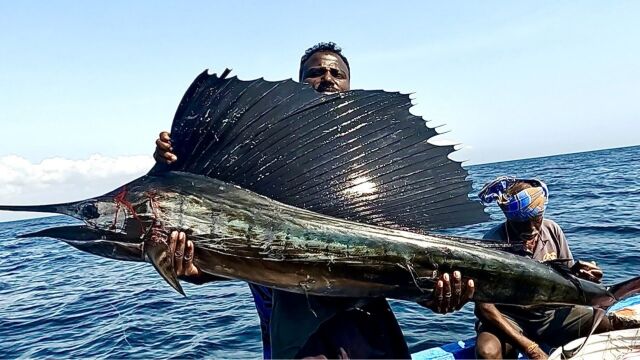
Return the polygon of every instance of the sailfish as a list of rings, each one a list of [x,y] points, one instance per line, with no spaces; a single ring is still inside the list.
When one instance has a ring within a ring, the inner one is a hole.
[[[624,296],[640,291],[640,277],[609,287],[576,278],[562,269],[505,252],[511,244],[431,234],[434,230],[486,221],[488,217],[481,204],[468,198],[472,188],[465,168],[448,157],[455,147],[434,145],[427,140],[439,133],[421,117],[411,114],[410,95],[379,90],[356,90],[332,94],[319,94],[307,85],[288,80],[272,82],[261,79],[246,81],[203,71],[188,88],[177,109],[171,129],[172,144],[178,160],[170,165],[156,164],[149,173],[102,196],[63,204],[24,206],[0,206],[0,210],[42,212],[63,214],[83,221],[85,225],[56,227],[22,236],[54,237],[86,252],[113,259],[149,262],[174,289],[185,294],[176,275],[167,237],[172,230],[185,231],[194,244],[194,263],[203,273],[250,282],[282,290],[313,295],[356,297],[387,297],[415,301],[429,300],[440,273],[457,270],[477,283],[473,301],[525,305],[548,304],[575,304],[607,306]]]

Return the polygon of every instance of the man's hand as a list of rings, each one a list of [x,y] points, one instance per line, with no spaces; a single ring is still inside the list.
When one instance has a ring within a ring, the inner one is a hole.
[[[448,273],[443,273],[437,282],[435,290],[432,299],[418,304],[429,308],[435,312],[444,314],[458,310],[474,296],[475,286],[474,282],[470,279],[466,281],[466,285],[464,286],[460,271],[453,271],[453,282],[450,281],[450,277]]]
[[[602,270],[597,266],[595,262],[577,261],[572,268],[572,270],[577,277],[593,282],[600,283],[603,276]]]
[[[174,258],[174,263],[176,274],[181,278],[188,281],[192,280],[197,282],[197,280],[201,275],[201,273],[197,267],[193,264],[194,250],[194,246],[191,241],[187,240],[185,232],[172,231],[169,237],[169,245],[171,253]]]
[[[176,155],[172,152],[173,148],[171,144],[171,141],[169,132],[164,131],[159,134],[159,138],[155,141],[156,147],[154,154],[154,158],[158,163],[173,164],[177,159]]]
[[[533,342],[525,349],[523,349],[523,351],[527,357],[527,358],[532,359],[541,360],[548,359],[548,355],[543,351],[537,343]]]

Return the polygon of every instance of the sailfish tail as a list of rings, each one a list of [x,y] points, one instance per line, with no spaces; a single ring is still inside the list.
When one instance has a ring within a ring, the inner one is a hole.
[[[611,286],[608,289],[610,293],[614,296],[617,301],[626,297],[640,293],[640,276],[638,276]]]
[[[607,289],[614,299],[614,303],[629,296],[640,293],[640,276],[632,278],[609,287]],[[588,342],[589,338],[593,335],[601,321],[606,317],[606,313],[602,310],[594,311],[594,316],[593,323],[588,335],[584,339],[577,348],[565,348],[566,345],[561,347],[563,358],[570,359],[580,352]],[[636,323],[633,323],[632,327],[636,327]],[[620,328],[616,329],[620,331]]]

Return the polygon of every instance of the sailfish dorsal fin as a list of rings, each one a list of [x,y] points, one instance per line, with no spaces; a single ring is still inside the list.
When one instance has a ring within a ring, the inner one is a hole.
[[[383,91],[356,90],[333,94],[319,94],[307,85],[288,80],[275,82],[259,79],[247,81],[208,74],[206,70],[197,77],[184,96],[175,115],[171,131],[172,145],[179,160],[167,170],[190,172],[229,182],[284,203],[327,215],[375,225],[419,231],[477,223],[488,219],[480,203],[469,200],[468,195],[472,189],[466,170],[447,157],[455,149],[451,146],[436,146],[426,141],[438,132],[427,126],[424,119],[410,113],[411,101],[408,95]]]

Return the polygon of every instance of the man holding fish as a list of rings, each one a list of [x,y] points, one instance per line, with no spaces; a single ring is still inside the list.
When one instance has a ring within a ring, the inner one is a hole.
[[[298,294],[276,290],[249,283],[260,319],[265,358],[313,358],[409,358],[410,354],[397,321],[385,298],[366,299],[334,298]],[[350,67],[347,59],[334,43],[320,43],[306,51],[300,61],[299,80],[310,85],[319,93],[336,93],[350,90]],[[472,279],[463,284],[460,272],[453,271],[453,281],[447,273],[442,274],[437,282],[433,301],[421,304],[439,313],[447,313],[459,309],[473,296],[474,284]],[[222,279],[203,273],[193,264],[194,246],[184,232],[172,231],[169,240],[178,276],[187,281],[198,284]],[[156,142],[155,158],[157,162],[171,164],[178,160],[173,151],[169,132],[161,132]]]
[[[396,320],[384,297],[418,302],[442,314],[459,308],[472,297],[475,302],[522,305],[583,305],[606,308],[621,299],[640,292],[640,276],[608,286],[575,277],[566,269],[505,252],[519,244],[428,234],[431,230],[483,222],[488,218],[482,205],[467,198],[472,186],[460,164],[447,158],[454,147],[429,144],[428,139],[438,134],[423,118],[410,113],[410,96],[377,90],[349,90],[349,63],[332,43],[311,48],[301,59],[300,81],[311,83],[312,87],[288,80],[273,83],[262,79],[247,81],[204,72],[196,78],[183,97],[173,121],[171,139],[163,133],[157,145],[156,159],[163,160],[146,174],[103,195],[69,203],[32,205],[0,205],[0,210],[60,213],[84,222],[19,235],[23,237],[53,237],[88,253],[119,260],[150,262],[164,280],[184,296],[178,275],[198,284],[216,279],[212,275],[263,285],[251,286],[264,331],[265,358],[313,357],[402,358],[410,356]],[[478,284],[462,278],[460,271]]]
[[[549,197],[548,189],[545,183],[536,179],[517,179],[509,177],[500,177],[484,186],[479,195],[484,204],[496,202],[504,213],[506,221],[491,229],[483,238],[522,245],[520,254],[542,262],[554,262],[564,266],[578,277],[595,282],[600,282],[603,273],[594,263],[574,261],[563,232],[556,222],[543,217]],[[527,309],[518,306],[477,303],[475,309],[478,318],[476,354],[478,358],[489,359],[514,358],[516,349],[525,353],[529,358],[536,359],[546,358],[546,354],[539,346],[539,342],[556,348],[577,338],[588,335],[594,323],[594,319],[599,318],[603,314],[595,315],[603,310],[583,306],[567,307],[547,307]],[[594,331],[598,333],[614,330],[612,325],[605,316]]]

